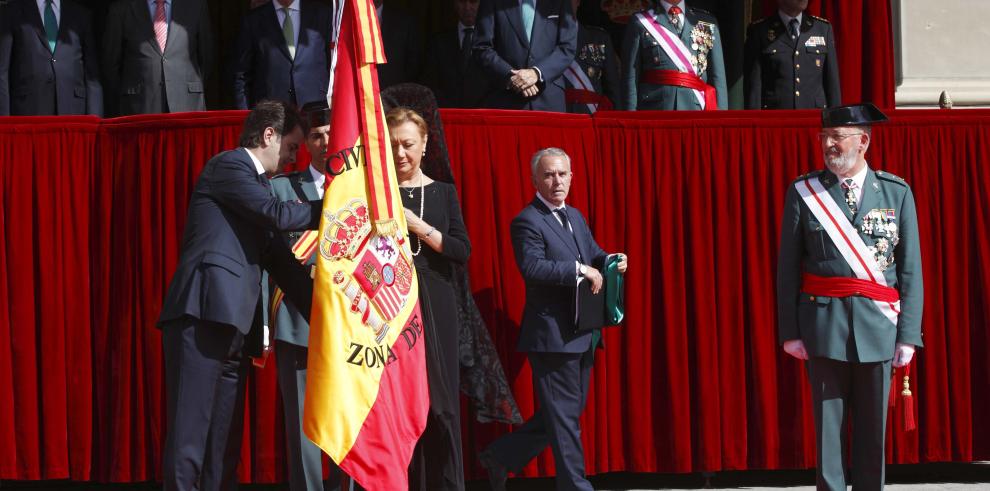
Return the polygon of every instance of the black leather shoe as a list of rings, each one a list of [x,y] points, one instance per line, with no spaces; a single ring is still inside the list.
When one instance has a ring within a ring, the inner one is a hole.
[[[508,471],[506,467],[501,464],[487,451],[483,451],[479,456],[479,460],[482,466],[486,468],[490,485],[493,491],[506,491],[506,483],[508,476]]]

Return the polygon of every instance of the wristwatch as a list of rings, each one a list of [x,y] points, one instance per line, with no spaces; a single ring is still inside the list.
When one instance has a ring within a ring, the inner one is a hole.
[[[586,274],[587,270],[587,266],[586,266],[582,264],[579,267],[579,273],[583,278]]]

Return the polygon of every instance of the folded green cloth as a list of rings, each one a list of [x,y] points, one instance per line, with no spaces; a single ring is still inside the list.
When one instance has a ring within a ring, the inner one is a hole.
[[[606,260],[603,274],[605,283],[604,287],[605,301],[605,319],[606,325],[616,325],[622,322],[624,315],[624,275],[618,271],[618,265],[620,261],[620,257],[617,253],[609,256]]]

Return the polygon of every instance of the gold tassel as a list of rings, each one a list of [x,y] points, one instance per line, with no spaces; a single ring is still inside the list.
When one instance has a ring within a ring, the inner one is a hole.
[[[397,221],[393,219],[375,220],[375,228],[379,236],[394,237],[398,232],[398,226]]]
[[[910,378],[908,374],[903,377],[903,389],[901,393],[902,396],[912,396],[912,393],[910,389]]]

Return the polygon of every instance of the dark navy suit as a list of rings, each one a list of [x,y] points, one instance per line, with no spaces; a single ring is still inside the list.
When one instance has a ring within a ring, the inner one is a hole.
[[[570,0],[538,0],[531,36],[528,40],[523,24],[519,0],[482,0],[479,7],[474,48],[474,54],[483,70],[489,75],[491,90],[485,100],[485,107],[507,109],[526,109],[565,112],[566,108],[564,91],[565,81],[562,74],[573,61],[576,49],[578,25],[572,12]],[[540,92],[532,98],[526,98],[509,88],[509,81],[512,75],[511,70],[536,67],[542,75],[542,80],[539,84]]]
[[[164,451],[164,489],[210,489],[237,488],[236,471],[239,456],[247,363],[241,363],[244,337],[259,319],[262,267],[270,271],[292,301],[303,313],[310,311],[312,286],[307,269],[298,263],[276,231],[317,228],[320,211],[320,204],[284,203],[272,195],[267,177],[259,172],[244,148],[220,153],[207,163],[197,182],[190,201],[179,261],[164,301],[158,325],[162,328],[166,383],[168,433]]]
[[[71,115],[82,114],[103,115],[103,98],[98,69],[100,63],[91,25],[91,17],[86,9],[74,2],[67,0],[61,2],[56,45],[54,53],[49,48],[41,15],[35,0],[16,0],[0,8],[0,99],[0,116],[19,115]]]
[[[330,39],[331,13],[329,6],[311,0],[301,0],[299,9],[300,21],[295,57],[290,56],[273,3],[268,2],[250,11],[244,16],[231,61],[229,81],[233,90],[236,107],[240,109],[253,108],[256,103],[265,99],[277,99],[297,105],[326,98],[329,82]]]
[[[577,284],[577,263],[588,264],[600,269],[608,255],[596,243],[582,214],[572,207],[565,207],[571,230],[565,229],[555,215],[538,197],[511,222],[511,233],[516,262],[526,284],[526,300],[517,350],[526,353],[532,366],[534,383],[539,402],[539,410],[519,429],[496,440],[485,452],[510,471],[518,471],[541,452],[548,444],[552,447],[557,472],[556,490],[593,490],[584,476],[584,457],[580,434],[579,418],[586,402],[593,360],[592,333],[575,334],[575,288]]]

